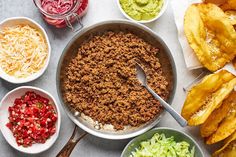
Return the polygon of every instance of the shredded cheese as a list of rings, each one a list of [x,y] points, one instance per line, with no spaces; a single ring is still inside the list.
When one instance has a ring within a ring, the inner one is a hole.
[[[41,33],[37,30],[33,28],[28,25],[16,25],[18,26],[11,27],[7,27],[0,31],[0,67],[9,75],[13,76],[17,78],[24,78],[29,76],[37,72],[43,68],[46,62],[46,60],[48,56],[48,47],[45,39]]]

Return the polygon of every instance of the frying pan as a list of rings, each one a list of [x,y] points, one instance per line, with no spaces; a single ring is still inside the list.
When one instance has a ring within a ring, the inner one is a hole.
[[[150,121],[138,127],[129,127],[128,129],[116,131],[111,129],[105,129],[100,127],[96,124],[87,119],[83,118],[80,113],[69,107],[63,97],[63,93],[67,91],[63,88],[63,83],[65,80],[66,68],[70,62],[77,54],[78,49],[80,45],[93,36],[101,34],[107,31],[112,31],[117,32],[119,31],[130,32],[138,36],[143,39],[150,44],[159,48],[160,52],[157,57],[158,57],[163,69],[163,73],[167,79],[169,83],[168,90],[170,91],[170,95],[167,102],[171,104],[175,93],[176,87],[177,78],[176,71],[176,67],[173,58],[169,49],[162,39],[150,29],[140,24],[124,20],[111,20],[109,21],[101,22],[93,25],[89,27],[85,28],[79,32],[72,38],[63,51],[58,64],[56,81],[57,85],[57,90],[60,102],[64,110],[69,117],[75,124],[86,132],[95,136],[107,139],[117,140],[131,138],[139,135],[149,130],[154,127],[158,123],[165,112],[164,111],[157,115]],[[67,144],[59,154],[70,154],[73,148],[79,140],[73,141],[72,137]],[[81,135],[85,137],[85,134]],[[74,131],[74,135],[76,131]]]

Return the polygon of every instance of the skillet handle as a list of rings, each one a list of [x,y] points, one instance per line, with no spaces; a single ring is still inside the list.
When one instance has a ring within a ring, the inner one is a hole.
[[[66,144],[57,155],[56,157],[69,157],[74,148],[79,141],[89,133],[85,132],[76,139],[74,139],[75,136],[77,132],[78,127],[76,125],[75,127],[72,135]]]

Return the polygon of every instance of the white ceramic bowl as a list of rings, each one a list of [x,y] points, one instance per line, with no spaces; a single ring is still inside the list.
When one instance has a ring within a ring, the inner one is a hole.
[[[21,152],[31,154],[35,154],[40,153],[47,150],[48,149],[52,146],[58,137],[60,128],[61,120],[61,116],[60,111],[58,105],[55,100],[51,94],[41,89],[35,87],[27,86],[21,86],[11,91],[5,95],[0,103],[0,129],[4,137],[9,144],[14,148]],[[9,115],[8,108],[13,105],[15,98],[21,97],[23,95],[28,91],[33,91],[38,94],[49,99],[49,100],[54,106],[57,113],[58,119],[56,123],[56,131],[45,143],[41,144],[38,143],[33,145],[29,147],[18,146],[13,135],[11,131],[6,125],[9,122],[8,117]]]
[[[134,22],[142,23],[143,24],[152,22],[156,20],[160,17],[161,17],[163,13],[164,13],[167,8],[169,1],[170,0],[163,0],[163,2],[164,2],[162,7],[159,13],[155,18],[148,20],[140,20],[142,21],[136,20],[134,19],[127,14],[122,8],[121,3],[120,5],[120,0],[117,0],[117,4],[119,9],[124,16],[128,19]]]
[[[48,56],[45,63],[44,67],[36,73],[33,74],[25,78],[18,78],[8,75],[0,66],[0,77],[5,80],[12,83],[16,84],[29,82],[34,80],[41,76],[45,71],[49,63],[51,52],[51,48],[48,37],[45,31],[38,23],[31,19],[26,17],[11,17],[13,18],[8,18],[0,22],[0,31],[5,27],[9,27],[14,26],[19,24],[28,25],[36,29],[41,32],[45,39],[48,47]]]

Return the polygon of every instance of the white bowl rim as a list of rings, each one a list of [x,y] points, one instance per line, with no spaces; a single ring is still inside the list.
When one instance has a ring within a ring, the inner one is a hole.
[[[120,1],[121,0],[116,0],[117,2],[118,7],[122,14],[128,19],[134,22],[140,23],[143,24],[150,23],[160,18],[166,10],[168,6],[169,2],[169,0],[163,0],[164,3],[158,15],[152,19],[148,20],[141,20],[139,21],[132,18],[125,12],[121,6]]]
[[[150,131],[163,130],[169,130],[177,132],[185,136],[191,140],[192,142],[193,140],[194,145],[199,148],[201,154],[204,155],[204,154],[201,148],[197,142],[189,135],[185,132],[180,130],[174,129],[176,128],[164,127],[156,127],[152,129],[134,138],[130,141],[129,141],[125,147],[124,148],[122,152],[120,157],[123,157],[126,149],[133,143],[131,142],[135,142],[133,141],[140,136],[141,136],[146,133]]]
[[[54,105],[57,112],[57,117],[56,133],[53,135],[51,136],[55,136],[55,137],[51,144],[49,145],[44,149],[37,151],[34,152],[30,151],[30,147],[28,147],[29,149],[29,151],[25,151],[20,148],[22,147],[16,147],[9,142],[9,140],[3,132],[1,127],[0,126],[0,130],[3,136],[8,143],[10,145],[15,149],[21,152],[28,154],[38,154],[47,150],[51,147],[53,146],[53,145],[56,141],[59,135],[61,123],[61,114],[58,103],[56,101],[54,97],[48,92],[40,88],[31,86],[20,86],[8,92],[2,99],[0,103],[0,107],[1,106],[3,102],[9,95],[18,90],[23,89],[36,90],[41,92],[45,94],[53,100]],[[9,133],[12,133],[10,130]],[[0,122],[1,124],[1,120]],[[15,143],[15,140],[14,141]]]
[[[4,79],[6,81],[14,84],[18,84],[25,83],[35,80],[41,76],[43,75],[43,74],[46,70],[49,64],[50,59],[51,55],[51,47],[48,36],[46,32],[42,26],[32,19],[27,17],[20,16],[18,17],[13,17],[7,18],[0,22],[0,26],[10,21],[15,21],[22,20],[22,21],[24,20],[35,25],[37,29],[41,31],[41,32],[44,36],[48,47],[48,56],[45,63],[44,67],[37,72],[25,78],[21,78],[19,79],[9,75],[2,70],[0,66],[0,68],[3,73],[4,74],[0,73],[0,78]]]

